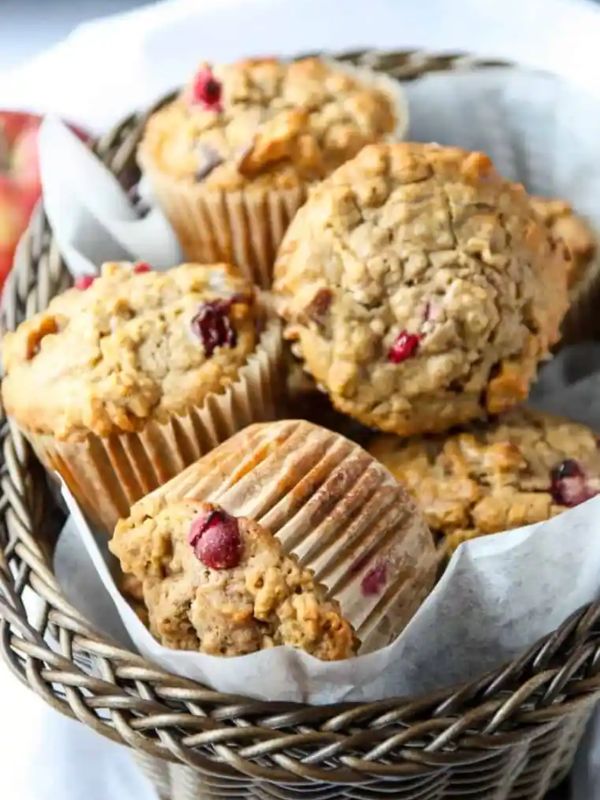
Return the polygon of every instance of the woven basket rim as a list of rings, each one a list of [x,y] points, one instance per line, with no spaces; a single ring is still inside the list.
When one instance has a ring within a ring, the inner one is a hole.
[[[112,739],[144,753],[230,777],[242,774],[258,779],[300,782],[323,780],[353,785],[369,776],[420,775],[432,770],[484,760],[489,752],[535,737],[600,697],[600,603],[584,607],[510,663],[462,685],[413,698],[391,698],[377,702],[313,706],[278,702],[268,703],[216,692],[195,682],[172,675],[98,633],[68,601],[53,575],[51,553],[58,520],[44,477],[22,437],[0,409],[1,436],[4,456],[0,477],[0,649],[11,670],[50,705]],[[52,296],[67,286],[68,278],[41,204],[23,238],[2,301],[2,328],[12,330],[21,319],[46,306]],[[432,54],[421,51],[397,52],[357,51],[337,56],[381,68],[407,81],[434,70],[507,66],[503,62],[479,60],[464,54]],[[95,144],[95,151],[121,180],[131,166],[136,143],[150,111],[131,115]],[[38,615],[25,608],[22,595],[26,587],[35,594],[42,608]]]

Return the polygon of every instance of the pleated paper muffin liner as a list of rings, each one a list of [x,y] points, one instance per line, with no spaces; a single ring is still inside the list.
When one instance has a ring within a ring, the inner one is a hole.
[[[282,383],[283,349],[279,320],[269,320],[254,352],[239,371],[238,377],[221,392],[209,394],[201,405],[161,422],[150,419],[140,432],[115,434],[102,437],[89,432],[82,441],[61,441],[49,435],[24,431],[40,460],[47,468],[58,472],[91,520],[107,532],[112,532],[118,519],[127,515],[134,502],[167,481],[212,448],[252,422],[273,419],[276,415]]]
[[[287,420],[269,424],[253,425],[214,450],[132,508],[132,521],[157,512],[164,504],[186,498],[216,503],[234,516],[252,518],[278,536],[286,552],[295,554],[303,566],[310,568],[331,597],[339,601],[344,615],[354,627],[361,642],[361,653],[370,652],[390,643],[406,625],[434,584],[438,561],[432,537],[417,507],[388,471],[357,445],[338,434],[305,421]]]
[[[151,183],[156,200],[173,226],[188,260],[206,263],[225,260],[235,263],[245,277],[262,288],[269,288],[272,280],[272,268],[277,250],[289,223],[306,198],[307,187],[303,183],[287,189],[261,188],[251,185],[247,188],[233,191],[205,187],[202,183],[194,184],[176,180],[147,165],[145,172]]]
[[[230,191],[205,186],[202,182],[192,183],[173,178],[156,167],[151,153],[145,152],[142,143],[141,158],[144,172],[150,182],[155,199],[172,224],[188,260],[203,262],[228,261],[235,263],[245,276],[264,289],[270,288],[275,255],[290,222],[304,201],[310,184],[299,179],[297,184],[286,188],[264,187],[251,183],[243,188]],[[346,72],[364,84],[384,93],[392,100],[398,121],[395,130],[385,139],[399,139],[405,135],[408,124],[408,106],[399,82],[382,73],[367,69],[325,59],[336,70]]]

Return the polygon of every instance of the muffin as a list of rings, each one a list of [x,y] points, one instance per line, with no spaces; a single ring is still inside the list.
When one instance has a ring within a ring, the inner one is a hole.
[[[122,556],[128,550],[137,551],[141,546],[130,540],[131,531],[143,539],[163,512],[170,514],[172,508],[192,503],[192,517],[198,503],[212,503],[228,514],[264,529],[277,537],[286,555],[294,555],[302,569],[310,569],[316,582],[325,587],[328,599],[338,602],[345,619],[351,624],[361,642],[360,652],[367,652],[390,642],[401,631],[431,589],[436,576],[438,557],[430,531],[416,505],[391,474],[362,448],[339,435],[306,421],[287,420],[250,426],[217,447],[159,489],[134,504],[129,518],[117,526],[111,549],[120,557],[125,572],[133,567]]]
[[[45,467],[59,472],[92,521],[111,532],[117,519],[128,514],[131,503],[172,477],[207,450],[252,421],[274,417],[282,355],[280,325],[276,320],[264,320],[261,304],[251,285],[230,266],[185,264],[166,272],[152,272],[147,264],[104,264],[101,277],[79,279],[75,286],[53,299],[46,311],[36,314],[3,338],[4,379],[1,389],[6,410],[30,441]]]
[[[539,362],[559,336],[559,326],[567,306],[567,254],[540,221],[522,187],[501,179],[486,155],[431,144],[397,143],[371,145],[316,187],[291,224],[276,259],[274,289],[276,306],[287,322],[286,337],[293,342],[293,350],[339,410],[372,427],[402,435],[439,431],[469,420],[509,409],[525,398]]]
[[[563,323],[563,337],[570,342],[595,337],[598,333],[597,310],[600,287],[600,261],[597,238],[595,233],[584,219],[576,214],[570,204],[562,200],[534,197],[533,199],[535,209],[552,232],[554,237],[563,241],[567,248],[571,257],[568,267],[568,281],[570,300],[570,307]]]
[[[187,257],[200,262],[223,260],[235,262],[249,279],[266,288],[270,286],[275,253],[288,223],[304,200],[308,185],[323,178],[366,145],[404,132],[408,115],[398,83],[384,75],[313,57],[290,63],[270,58],[244,60],[228,65],[203,64],[177,98],[154,113],[148,121],[139,149],[139,164],[150,182],[157,200],[175,228]]]
[[[390,435],[377,435],[368,448],[412,493],[423,511],[433,532],[442,537],[445,546],[450,552],[465,540],[545,520],[596,495],[600,489],[600,453],[595,433],[584,426],[553,416],[518,408],[485,425],[474,425],[444,436],[403,439]]]
[[[327,599],[323,588],[316,583],[310,570],[301,567],[295,557],[284,554],[277,538],[253,520],[231,516],[220,507],[192,500],[183,500],[165,504],[157,512],[135,522],[120,520],[110,546],[126,572],[135,576],[141,583],[151,631],[161,644],[173,648],[227,656],[242,655],[277,645],[292,645],[324,660],[336,660],[353,656],[358,643],[350,625],[342,616],[337,602]]]

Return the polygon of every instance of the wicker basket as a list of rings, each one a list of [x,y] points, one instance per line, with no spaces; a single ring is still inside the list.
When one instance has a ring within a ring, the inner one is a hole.
[[[3,453],[0,500],[0,648],[11,671],[53,707],[115,741],[130,746],[164,799],[185,800],[204,798],[404,798],[414,800],[540,798],[568,771],[577,745],[600,689],[600,604],[582,609],[515,661],[470,684],[416,698],[324,707],[262,702],[221,694],[163,671],[96,632],[66,600],[52,572],[52,549],[63,518],[47,487],[44,475],[21,436],[1,417]],[[21,244],[15,268],[4,293],[3,324],[9,330],[47,303],[69,283],[43,212],[39,208]],[[384,68],[404,79],[414,79],[426,71],[487,66],[462,56],[415,53],[386,54],[363,52],[343,56]],[[145,117],[132,116],[98,144],[96,150],[126,184],[135,180],[134,151]],[[24,604],[24,594],[37,595],[37,604]]]

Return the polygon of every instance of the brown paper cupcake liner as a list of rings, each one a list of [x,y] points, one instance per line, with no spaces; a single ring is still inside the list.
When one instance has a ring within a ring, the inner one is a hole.
[[[247,516],[264,525],[280,538],[286,551],[296,554],[303,566],[311,568],[330,596],[339,601],[345,617],[352,623],[362,643],[360,652],[369,652],[391,642],[405,626],[433,586],[439,559],[431,535],[411,499],[386,469],[361,448],[338,434],[304,421],[285,420],[268,425],[254,425],[224,443],[138,504],[132,514],[155,513],[163,504],[186,498],[216,503],[235,516]]]
[[[291,220],[306,198],[306,186],[300,185],[287,189],[265,189],[254,187],[229,192],[205,187],[202,183],[190,184],[179,182],[154,170],[147,170],[157,201],[173,226],[188,260],[204,263],[219,261],[229,261],[236,264],[244,276],[262,288],[269,288],[272,281],[272,269],[278,247]]]
[[[91,433],[81,441],[60,441],[49,435],[25,433],[41,462],[48,468],[61,474],[69,488],[91,520],[108,532],[112,532],[118,518],[126,516],[134,502],[167,481],[205,453],[251,423],[275,418],[282,384],[283,348],[279,320],[269,320],[255,351],[240,370],[237,379],[228,385],[223,392],[208,395],[202,405],[180,415],[174,415],[165,422],[150,420],[140,432],[116,434],[104,438]]]

